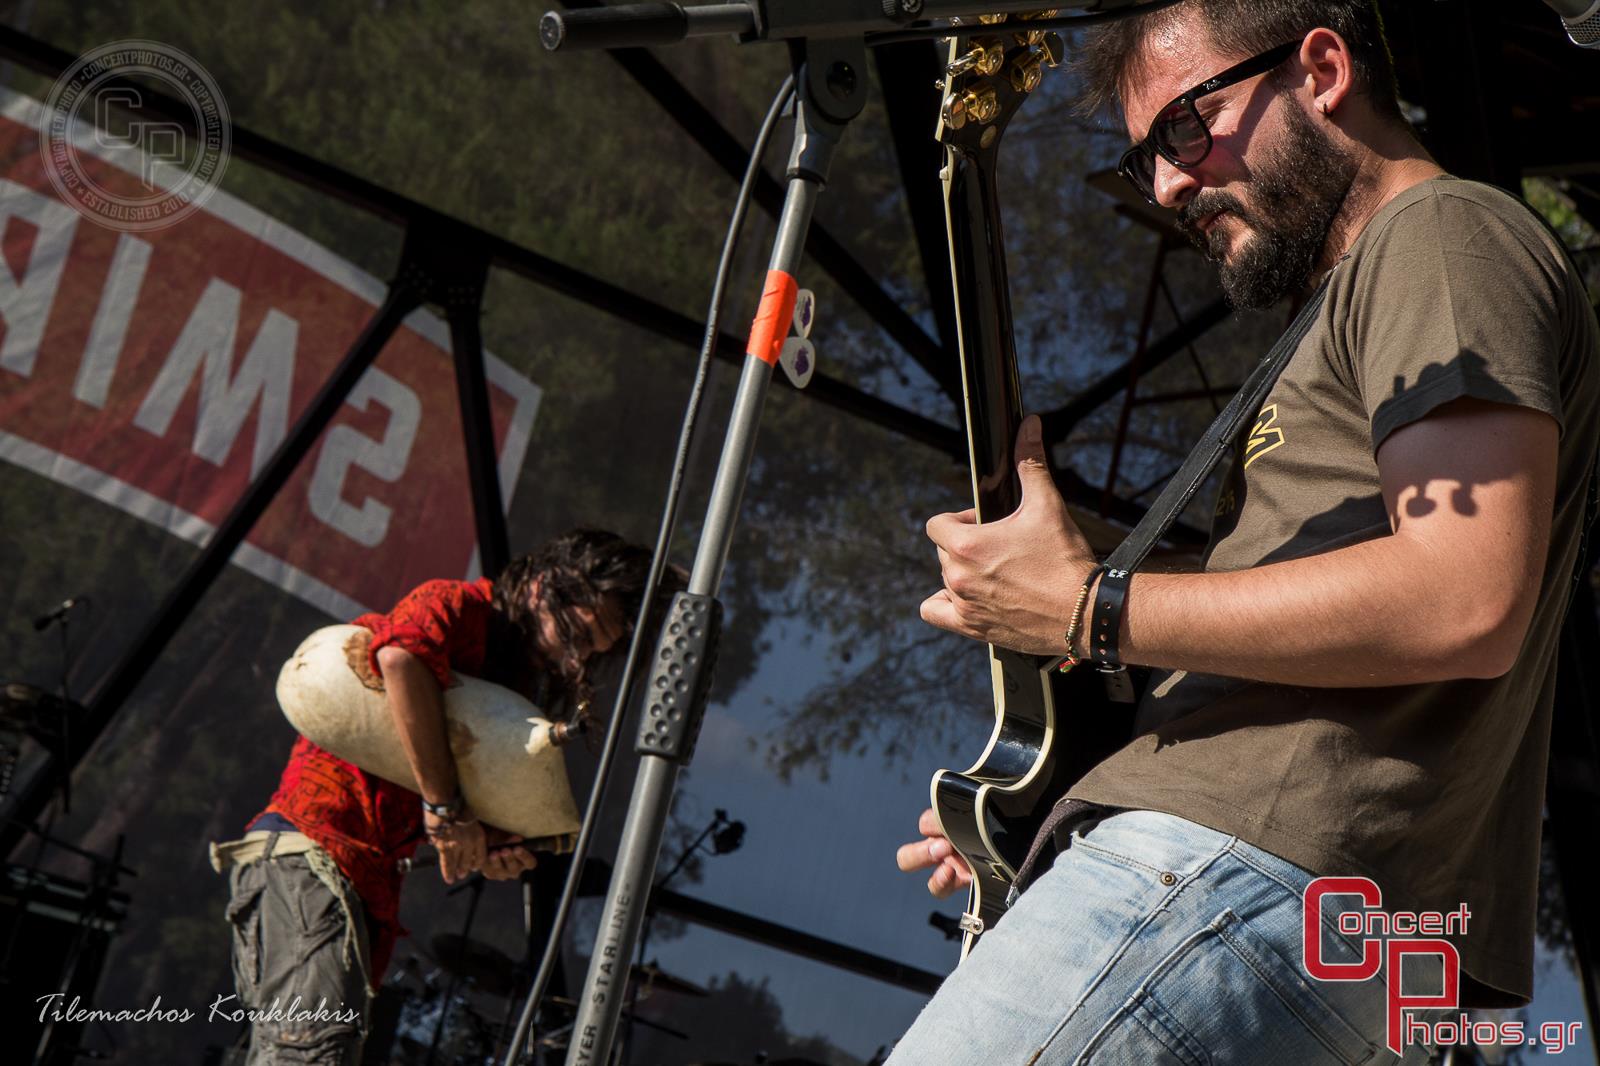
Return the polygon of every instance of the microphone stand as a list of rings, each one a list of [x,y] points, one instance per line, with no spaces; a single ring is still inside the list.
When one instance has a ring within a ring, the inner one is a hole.
[[[1086,14],[1070,19],[1017,20],[1017,28],[1040,29],[1105,21],[1172,5],[1178,0],[747,0],[729,3],[642,3],[549,12],[540,21],[544,48],[621,48],[670,43],[698,36],[735,34],[743,41],[786,40],[796,85],[796,125],[785,199],[771,256],[763,299],[733,407],[687,591],[676,595],[659,639],[635,748],[640,762],[575,1021],[565,1066],[601,1066],[611,1060],[629,975],[679,774],[689,764],[703,719],[719,637],[721,606],[715,597],[722,580],[768,387],[794,314],[798,269],[818,196],[825,185],[839,139],[865,106],[867,90],[866,48],[900,39],[931,38],[952,32],[950,25],[926,26],[925,19],[1036,12],[1045,7],[1080,9]],[[990,26],[997,33],[1013,27],[1009,22]],[[514,1045],[507,1060],[528,1050]]]
[[[738,511],[754,454],[757,431],[776,360],[776,349],[790,330],[795,298],[793,277],[800,264],[816,201],[827,178],[836,147],[848,123],[860,114],[867,96],[867,67],[863,39],[798,41],[790,47],[796,74],[796,126],[788,173],[788,188],[771,256],[761,320],[769,325],[744,365],[687,591],[676,596],[658,646],[636,747],[641,760],[574,1026],[566,1066],[598,1066],[609,1061],[625,996],[627,979],[657,865],[664,828],[680,771],[691,761],[710,685],[721,611],[715,597],[724,573]]]
[[[716,809],[713,819],[695,839],[684,848],[672,868],[653,884],[652,893],[665,888],[699,850],[708,837],[713,839],[713,855],[729,853],[737,849],[742,840],[744,829],[743,822],[731,822],[723,809]],[[628,1023],[617,1046],[616,1061],[626,1066],[632,1061],[630,1044],[633,1038],[633,1022],[638,1020],[639,987],[635,981],[630,987],[627,1007]],[[647,901],[637,952],[638,973],[644,971],[655,910]],[[724,834],[732,832],[732,837],[725,842]]]
[[[61,637],[61,658],[60,693],[64,706],[60,718],[59,786],[62,814],[70,813],[71,793],[71,727],[72,703],[69,692],[70,646],[69,629],[70,611],[63,611],[58,620]]]
[[[742,42],[857,37],[870,47],[918,37],[931,39],[950,32],[949,27],[929,22],[938,19],[969,19],[984,15],[1034,15],[1045,9],[1084,11],[1082,16],[1029,19],[1028,28],[1056,28],[1168,6],[1178,0],[740,0],[736,2],[689,3],[647,2],[548,12],[540,21],[540,37],[546,49],[635,47],[675,43],[694,37],[734,35]],[[1577,0],[1546,0],[1571,3]]]

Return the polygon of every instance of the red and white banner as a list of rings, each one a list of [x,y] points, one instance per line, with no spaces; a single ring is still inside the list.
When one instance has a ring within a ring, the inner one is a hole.
[[[0,458],[56,480],[196,543],[204,543],[355,340],[383,297],[384,285],[281,223],[219,190],[198,213],[169,228],[141,233],[118,232],[89,221],[58,198],[43,168],[38,131],[43,108],[36,100],[0,91]],[[438,317],[420,310],[409,317],[233,558],[234,563],[339,618],[387,606],[407,589],[430,577],[477,574],[474,526],[447,327]],[[541,390],[497,359],[486,358],[502,490],[507,507],[527,449]],[[74,138],[96,181],[133,192],[152,165],[139,152],[80,129]]]

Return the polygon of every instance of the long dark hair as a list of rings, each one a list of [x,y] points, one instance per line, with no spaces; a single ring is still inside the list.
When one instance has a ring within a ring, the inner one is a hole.
[[[540,700],[550,714],[558,697],[566,697],[569,717],[585,714],[592,696],[590,658],[580,656],[575,644],[581,621],[576,608],[599,612],[611,597],[621,606],[625,638],[631,631],[645,591],[652,553],[612,532],[581,527],[556,537],[534,551],[513,560],[495,580],[493,594],[495,621],[490,635],[489,660],[494,679]],[[553,620],[561,655],[554,662],[540,656],[538,637],[541,616]],[[557,685],[559,692],[539,693],[541,675]],[[534,583],[538,584],[537,605],[529,604]]]

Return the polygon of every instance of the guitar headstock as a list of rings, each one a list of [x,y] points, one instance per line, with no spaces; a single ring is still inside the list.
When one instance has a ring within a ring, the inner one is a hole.
[[[943,99],[937,136],[940,142],[971,154],[993,147],[1027,97],[1040,86],[1047,70],[1060,66],[1065,48],[1059,33],[1044,30],[1006,29],[985,29],[1010,19],[1034,20],[1054,17],[1059,11],[1053,8],[1022,16],[979,15],[952,37],[943,87]]]

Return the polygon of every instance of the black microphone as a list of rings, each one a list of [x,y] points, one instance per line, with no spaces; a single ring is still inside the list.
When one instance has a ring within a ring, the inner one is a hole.
[[[1568,35],[1574,43],[1581,47],[1600,50],[1600,0],[1545,0],[1546,4],[1562,16]]]
[[[75,596],[67,599],[51,611],[34,619],[33,626],[36,631],[43,631],[52,624],[64,618],[70,611],[79,606],[90,602],[90,598],[86,596]]]

